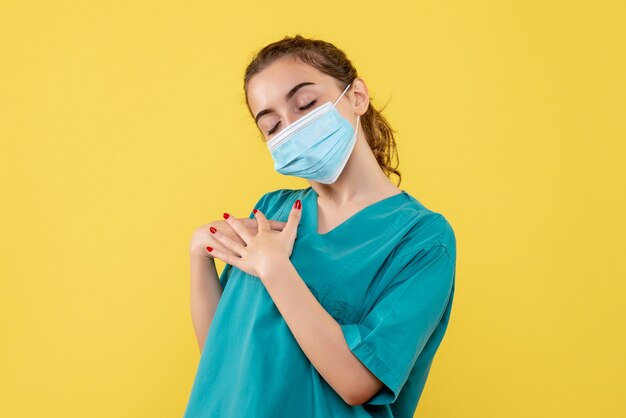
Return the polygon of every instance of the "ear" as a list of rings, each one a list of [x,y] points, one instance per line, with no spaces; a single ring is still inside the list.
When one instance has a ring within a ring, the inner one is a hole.
[[[350,90],[352,91],[351,100],[357,115],[364,115],[367,111],[369,107],[370,103],[370,99],[369,92],[367,86],[362,78],[358,77],[353,81],[353,85]]]

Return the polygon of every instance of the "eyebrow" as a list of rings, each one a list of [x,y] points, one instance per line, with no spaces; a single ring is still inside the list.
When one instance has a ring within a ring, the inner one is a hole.
[[[296,85],[285,95],[285,99],[287,100],[291,99],[298,89],[308,85],[313,85],[316,83],[310,82],[303,82]],[[258,125],[258,121],[260,117],[268,113],[270,113],[274,111],[274,109],[269,108],[261,111],[257,114],[255,118],[255,121]]]

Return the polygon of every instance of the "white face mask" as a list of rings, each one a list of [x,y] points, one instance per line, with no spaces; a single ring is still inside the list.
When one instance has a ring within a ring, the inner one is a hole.
[[[356,129],[336,110],[336,104],[341,99],[352,83],[350,83],[335,102],[328,101],[306,114],[287,126],[273,138],[266,142],[275,163],[274,168],[278,173],[309,179],[327,184],[334,183],[342,172],[354,147],[360,119],[360,115],[357,116]]]

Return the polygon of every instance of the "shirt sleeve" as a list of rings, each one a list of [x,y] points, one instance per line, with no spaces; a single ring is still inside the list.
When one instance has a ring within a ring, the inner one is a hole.
[[[377,405],[392,403],[396,400],[418,357],[441,320],[449,302],[454,285],[455,263],[444,245],[435,245],[429,248],[421,249],[392,262],[406,263],[386,287],[375,304],[358,324],[340,324],[344,336],[351,352],[385,385],[364,404]]]
[[[253,210],[255,208],[265,213],[266,208],[269,200],[274,193],[274,191],[270,191],[261,196],[258,200],[250,210],[248,217],[250,220],[255,218]],[[232,271],[232,265],[226,263],[219,278],[220,283],[223,290],[227,284],[230,274],[231,269]]]

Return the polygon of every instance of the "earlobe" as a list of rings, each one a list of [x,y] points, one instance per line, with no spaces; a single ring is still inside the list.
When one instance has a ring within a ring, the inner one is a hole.
[[[357,105],[355,107],[358,111],[359,107],[363,106],[365,107],[361,113],[358,115],[360,116],[364,115],[368,110],[370,105],[370,101],[368,100],[363,100]]]

